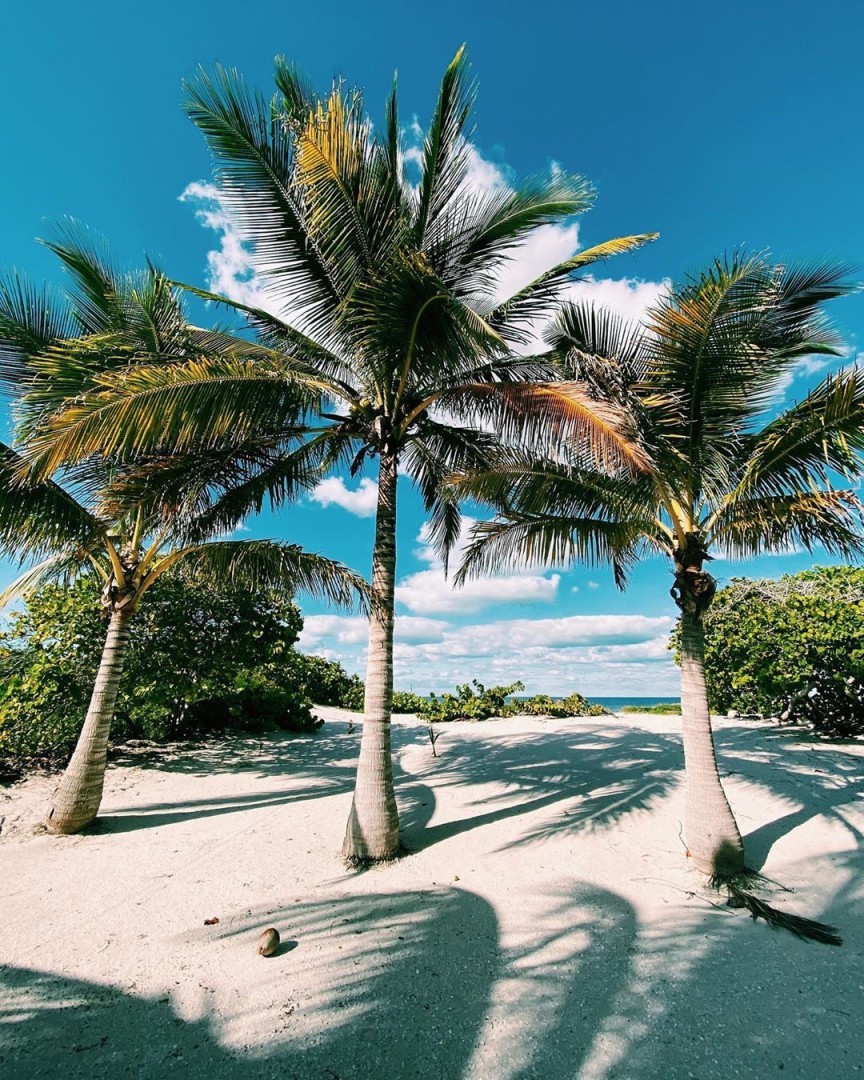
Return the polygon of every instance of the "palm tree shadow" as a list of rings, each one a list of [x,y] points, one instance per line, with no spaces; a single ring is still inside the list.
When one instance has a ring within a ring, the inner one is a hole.
[[[232,737],[157,749],[127,749],[115,756],[115,765],[202,777],[248,773],[252,781],[274,779],[290,782],[291,787],[254,789],[240,795],[215,795],[201,799],[131,805],[105,808],[88,831],[104,834],[121,833],[254,809],[347,793],[352,789],[359,747],[358,737],[346,733],[347,723],[336,721],[332,732],[304,735],[276,732],[259,737]]]
[[[841,824],[859,849],[864,848],[864,835],[847,812],[860,803],[860,793],[864,784],[864,763],[854,748],[841,743],[826,743],[809,734],[787,729],[743,728],[723,729],[716,737],[722,763],[738,776],[762,786],[788,803],[791,809],[759,826],[744,837],[748,865],[756,871],[763,868],[773,847],[796,829],[819,817]]]
[[[772,931],[739,913],[685,911],[670,927],[656,926],[641,940],[633,976],[598,1028],[592,1055],[593,1075],[626,1077],[630,1080],[679,1080],[696,1075],[728,1075],[753,1080],[780,1073],[801,1078],[857,1075],[864,1067],[864,1013],[860,1008],[860,947],[864,925],[864,893],[861,888],[857,851],[820,861],[825,876],[839,872],[846,880],[822,908],[807,913],[842,927],[847,939],[845,947],[835,949],[795,939],[783,931]],[[799,870],[810,878],[821,876],[819,860],[808,859]]]
[[[678,782],[682,753],[679,739],[630,729],[610,733],[607,727],[577,725],[567,731],[503,737],[486,743],[480,752],[472,740],[460,745],[451,743],[437,760],[431,758],[398,791],[403,812],[403,834],[408,850],[421,850],[475,828],[561,805],[561,813],[535,827],[506,846],[547,838],[559,831],[605,827],[625,815],[649,806]],[[430,783],[437,789],[456,786],[479,793],[469,806],[477,807],[477,813],[432,825],[428,824],[436,803]],[[484,785],[495,785],[491,793],[483,794]]]
[[[425,892],[346,896],[266,912],[268,922],[289,927],[300,947],[291,954],[288,990],[284,970],[275,957],[256,966],[237,961],[228,1001],[240,1002],[227,1017],[206,1004],[201,1020],[183,1021],[174,1013],[168,998],[132,996],[111,987],[20,968],[0,968],[0,1061],[16,1078],[116,1076],[129,1068],[145,1080],[192,1070],[194,1075],[236,1078],[275,1076],[311,1080],[413,1076],[420,1080],[487,1075],[521,1077],[571,1074],[558,1068],[567,1060],[571,1068],[626,976],[635,932],[635,914],[621,898],[593,887],[553,893],[531,939],[508,950],[501,948],[496,914],[484,898],[452,887]],[[244,958],[265,913],[245,911],[216,939],[198,948],[236,949]],[[243,1031],[272,1032],[266,1042],[249,1049],[230,1049],[237,1024]],[[280,1005],[290,992],[303,999],[297,1012]],[[567,1043],[561,1046],[555,1029],[567,1031]],[[311,982],[302,973],[303,964],[309,967]]]

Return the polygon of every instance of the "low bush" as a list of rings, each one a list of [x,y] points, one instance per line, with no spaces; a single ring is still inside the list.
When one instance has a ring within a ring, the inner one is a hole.
[[[427,703],[428,699],[409,691],[393,691],[392,710],[395,713],[407,713],[420,715]]]
[[[864,709],[854,687],[864,682],[864,568],[840,566],[817,568],[774,580],[736,579],[718,592],[705,617],[706,676],[711,709],[720,713],[737,712],[804,722],[823,735],[864,735]]]
[[[681,715],[681,707],[680,703],[670,702],[644,706],[640,705],[626,705],[621,708],[621,713],[638,714],[675,715]]]
[[[518,682],[505,686],[498,686],[487,689],[476,679],[469,684],[457,685],[455,694],[446,693],[439,697],[433,693],[424,702],[417,715],[431,722],[448,722],[458,720],[484,720],[494,716],[502,716],[507,714],[506,697],[524,689],[524,684]]]
[[[508,685],[487,688],[475,679],[469,684],[457,685],[455,694],[446,693],[440,697],[432,693],[428,699],[418,699],[418,707],[412,711],[425,720],[435,723],[463,720],[484,720],[494,717],[504,717],[518,715],[531,715],[557,717],[589,716],[604,715],[607,711],[602,706],[591,703],[581,695],[575,692],[560,701],[545,695],[537,695],[527,699],[507,700],[524,689],[524,683],[518,682]]]
[[[342,689],[352,678],[331,669],[329,662],[297,653],[293,647],[303,623],[298,610],[289,599],[267,593],[255,595],[236,587],[192,585],[180,578],[165,577],[152,587],[132,624],[129,647],[112,730],[114,744],[133,737],[164,741],[235,729],[255,732],[274,729],[310,731],[320,723],[312,716],[310,686]],[[99,584],[85,576],[66,589],[51,584],[40,590],[24,608],[9,613],[0,637],[0,758],[13,761],[40,759],[62,764],[76,743],[86,711],[105,638],[105,625],[99,614]]]

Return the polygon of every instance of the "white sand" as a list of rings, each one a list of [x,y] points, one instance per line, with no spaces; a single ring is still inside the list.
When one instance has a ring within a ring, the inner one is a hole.
[[[41,776],[0,791],[0,1012],[0,1077],[236,1077],[519,1080],[569,1078],[848,1077],[864,1069],[864,893],[860,847],[864,830],[864,746],[823,744],[801,734],[729,720],[718,723],[718,740],[727,787],[754,864],[797,892],[773,894],[774,904],[839,925],[847,941],[840,949],[800,942],[724,907],[687,862],[679,836],[682,806],[677,718],[631,716],[574,721],[519,719],[443,727],[435,760],[423,725],[404,717],[395,726],[397,786],[405,841],[415,852],[393,865],[348,873],[337,855],[348,810],[359,736],[346,734],[345,712],[319,710],[329,721],[316,736],[231,741],[125,756],[110,768],[100,824],[91,835],[60,839],[32,833],[54,781]],[[260,930],[273,925],[287,944],[270,960],[255,955]]]

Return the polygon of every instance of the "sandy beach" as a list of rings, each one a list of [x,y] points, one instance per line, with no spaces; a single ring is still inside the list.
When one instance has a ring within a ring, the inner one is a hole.
[[[840,949],[804,943],[729,909],[688,864],[680,834],[683,809],[679,717],[626,716],[568,720],[525,718],[444,726],[433,758],[425,725],[405,716],[394,723],[397,792],[408,854],[396,863],[360,873],[347,872],[338,854],[350,800],[360,732],[347,733],[347,712],[319,708],[327,723],[315,736],[275,736],[121,752],[110,765],[100,822],[89,835],[63,838],[34,833],[55,780],[41,775],[0,790],[0,1010],[0,1073],[5,1077],[276,1077],[315,1080],[414,1078],[461,1080],[766,1077],[846,1077],[864,1070],[864,882],[860,865],[864,822],[864,745],[826,743],[799,732],[729,720],[717,721],[717,740],[724,780],[754,867],[794,892],[772,891],[771,903],[839,926],[846,942]],[[256,955],[257,937],[269,925],[278,928],[284,944],[272,959]]]

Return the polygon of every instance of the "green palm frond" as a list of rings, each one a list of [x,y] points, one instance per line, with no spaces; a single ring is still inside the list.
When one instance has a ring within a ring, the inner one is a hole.
[[[420,491],[429,519],[429,543],[447,566],[449,554],[460,537],[461,515],[458,501],[446,482],[451,474],[484,469],[489,467],[500,442],[495,434],[447,425],[426,417],[418,427],[417,432],[406,445],[401,462],[403,468]]]
[[[525,451],[503,450],[499,447],[490,453],[491,466],[452,472],[447,483],[457,489],[461,499],[467,498],[506,513],[513,509],[529,514],[555,514],[567,517],[607,517],[618,520],[644,516],[653,504],[653,482],[649,473],[611,475],[597,470],[541,459],[530,449]]]
[[[271,350],[278,350],[294,358],[298,364],[306,364],[310,370],[333,381],[335,390],[344,396],[351,396],[353,375],[351,368],[335,353],[267,311],[185,283],[175,282],[176,286],[206,301],[220,304],[245,315],[251,328],[255,330],[260,341]],[[209,333],[205,345],[205,351],[210,353],[219,347],[219,342]],[[236,351],[238,339],[229,336],[225,346]],[[193,331],[193,337],[197,337],[198,331]]]
[[[15,600],[26,599],[45,585],[54,582],[67,584],[81,572],[83,564],[79,553],[60,552],[52,555],[26,570],[0,593],[0,610]]]
[[[528,566],[545,567],[571,566],[578,562],[591,566],[612,565],[617,587],[625,587],[629,569],[636,560],[645,534],[638,521],[613,521],[596,518],[570,518],[552,514],[527,515],[512,511],[503,519],[475,523],[459,570],[454,580],[456,585],[462,585],[470,577],[503,573]]]
[[[297,67],[280,54],[274,61],[274,81],[282,99],[280,103],[281,112],[285,121],[290,124],[300,124],[315,108],[319,99],[313,88]]]
[[[61,549],[68,553],[70,548],[85,550],[104,535],[108,524],[95,516],[53,481],[34,482],[28,477],[26,461],[9,446],[0,442],[0,548],[21,560],[44,557]]]
[[[98,390],[54,414],[42,430],[28,441],[27,458],[38,475],[50,476],[58,467],[96,453],[124,457],[140,454],[162,454],[202,446],[209,449],[223,442],[242,442],[252,431],[277,433],[295,425],[318,390],[327,389],[326,383],[311,385],[304,372],[291,368],[287,358],[267,362],[226,359],[210,359],[170,365],[141,365],[119,374],[108,372],[93,380]]]
[[[864,370],[854,366],[829,376],[805,398],[780,414],[744,444],[742,476],[731,495],[731,500],[762,495],[781,495],[793,488],[807,490],[813,482],[828,483],[832,473],[852,475],[860,468],[860,454],[864,447]]]
[[[467,129],[476,92],[476,85],[471,78],[464,44],[457,52],[444,74],[433,118],[426,136],[422,153],[421,174],[413,234],[417,249],[425,249],[429,239],[465,185],[470,159],[470,146],[467,140],[470,133]]]
[[[638,440],[632,417],[616,403],[596,399],[585,384],[570,382],[471,384],[440,394],[435,407],[456,409],[474,428],[489,426],[498,431],[506,444],[518,447],[532,446],[539,455],[579,452],[591,459],[599,469],[610,471],[626,470],[634,472],[648,469],[650,458]]]
[[[721,547],[733,558],[750,558],[767,551],[784,551],[800,544],[809,551],[819,547],[848,559],[859,558],[864,552],[862,505],[854,492],[823,490],[798,492],[791,494],[738,499],[725,514],[718,515],[709,541]]]
[[[57,341],[72,337],[76,332],[76,323],[66,300],[45,287],[37,288],[21,275],[13,271],[0,279],[0,390],[17,395],[26,390],[33,377],[29,360]]]
[[[362,577],[343,564],[314,553],[307,552],[298,546],[266,540],[228,540],[214,541],[174,552],[167,557],[184,572],[203,579],[216,578],[253,589],[271,589],[305,593],[343,608],[368,607],[369,587]]]
[[[344,296],[304,223],[301,197],[294,177],[295,127],[282,113],[279,100],[268,104],[260,93],[248,87],[238,72],[218,66],[211,74],[200,68],[196,79],[185,84],[187,113],[204,135],[215,158],[222,201],[243,235],[253,246],[255,259],[274,296],[304,311],[304,324],[315,327],[315,337],[324,341],[333,329],[333,311]]]
[[[650,359],[642,382],[642,395],[651,402],[658,423],[665,427],[666,437],[676,442],[688,464],[694,497],[701,491],[717,501],[734,481],[747,433],[758,415],[771,404],[779,379],[799,357],[816,352],[836,352],[837,345],[818,307],[817,297],[828,290],[827,278],[834,275],[836,296],[848,289],[840,280],[843,270],[836,268],[819,276],[819,290],[812,286],[813,274],[798,274],[770,264],[764,256],[735,255],[732,259],[716,260],[714,266],[661,301],[649,316]]]
[[[335,464],[345,465],[352,455],[351,439],[340,437],[335,429],[310,438],[295,449],[280,448],[251,457],[246,449],[242,449],[237,462],[233,450],[228,452],[224,476],[216,476],[218,464],[210,477],[200,478],[199,452],[189,455],[187,473],[179,477],[182,488],[182,502],[178,502],[178,527],[185,539],[197,541],[233,530],[253,514],[258,514],[267,503],[275,509],[294,501],[321,481]],[[146,478],[150,473],[150,467],[145,465],[141,472]],[[163,481],[159,478],[160,497]]]
[[[616,312],[587,302],[565,304],[543,336],[569,377],[577,380],[586,379],[594,383],[610,397],[621,396],[643,377],[648,360],[648,352],[644,329],[639,323],[626,319]]]
[[[513,295],[495,306],[487,315],[489,323],[510,341],[516,344],[530,341],[540,323],[554,314],[560,301],[563,287],[573,279],[573,275],[598,261],[633,251],[658,238],[659,233],[647,233],[613,239],[584,250],[547,271]]]
[[[56,227],[54,238],[41,242],[62,261],[69,276],[69,291],[79,335],[98,334],[122,328],[125,322],[123,297],[124,289],[120,274],[111,264],[106,241],[72,219],[66,219]]]

